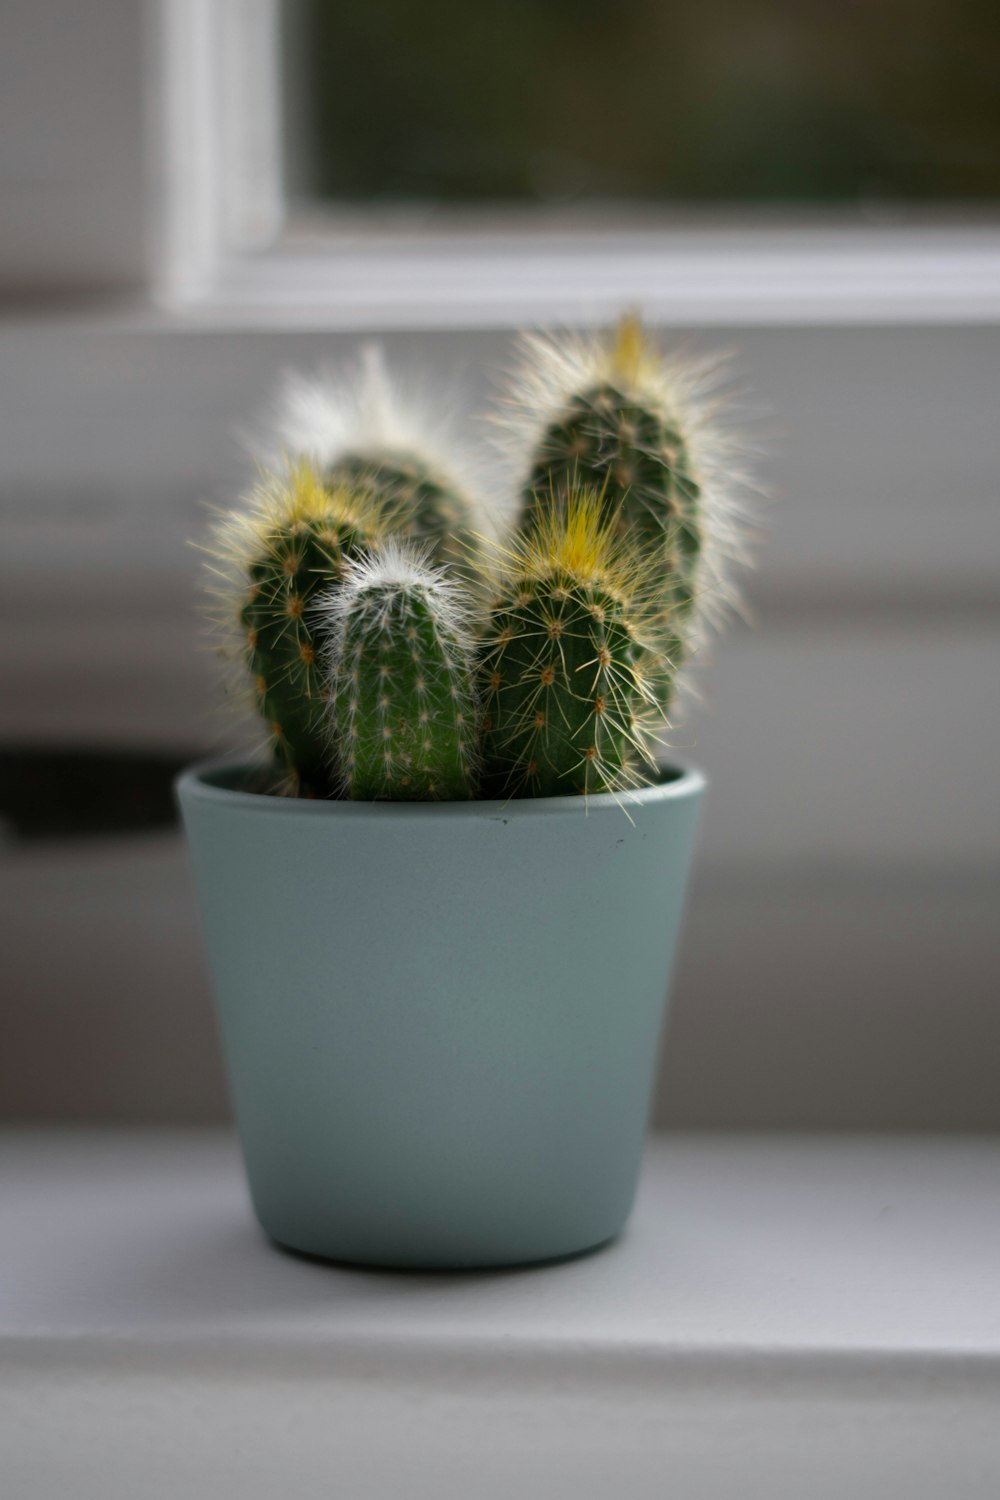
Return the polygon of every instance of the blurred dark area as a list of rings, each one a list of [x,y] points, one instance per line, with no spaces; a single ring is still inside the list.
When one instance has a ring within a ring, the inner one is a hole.
[[[145,833],[173,826],[177,820],[172,790],[173,779],[194,756],[118,748],[76,747],[23,744],[0,746],[0,838],[19,843],[70,840]]]
[[[901,203],[993,202],[1000,198],[1000,11],[990,0],[724,0],[621,0],[615,5],[582,0],[484,0],[473,6],[450,0],[414,6],[399,0],[340,7],[325,0],[292,0],[286,7],[287,43],[295,78],[301,187],[316,197],[364,200],[509,201],[562,205],[615,200],[658,205],[674,202]]]

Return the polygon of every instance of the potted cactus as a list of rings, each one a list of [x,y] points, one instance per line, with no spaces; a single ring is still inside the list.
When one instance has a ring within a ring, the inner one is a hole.
[[[265,1231],[284,1246],[355,1263],[416,1266],[500,1265],[551,1258],[602,1244],[624,1226],[635,1190],[670,972],[704,780],[696,772],[659,765],[656,740],[671,715],[676,671],[727,594],[733,545],[732,457],[693,372],[664,359],[630,318],[611,339],[530,338],[500,421],[520,461],[523,483],[516,520],[499,538],[453,467],[421,446],[419,425],[398,420],[377,365],[357,382],[299,379],[285,392],[273,438],[280,456],[251,498],[219,522],[210,548],[215,605],[237,691],[252,702],[268,741],[250,761],[196,767],[178,783],[215,984],[224,1053],[254,1206]]]

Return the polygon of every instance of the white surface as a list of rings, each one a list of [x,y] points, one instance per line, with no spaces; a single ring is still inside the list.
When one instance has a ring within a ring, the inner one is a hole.
[[[225,253],[249,252],[272,241],[284,217],[281,171],[279,0],[161,0],[150,7],[146,53],[152,157],[156,164],[151,207],[158,219],[154,291],[168,300],[203,288]]]
[[[494,1274],[398,1275],[323,1265],[275,1251],[253,1227],[231,1137],[208,1132],[151,1135],[9,1133],[3,1147],[4,1223],[0,1261],[0,1449],[5,1495],[95,1497],[324,1495],[605,1496],[612,1485],[626,1494],[819,1500],[828,1496],[991,1497],[1000,1492],[1000,1142],[986,1139],[665,1138],[651,1146],[637,1211],[625,1236],[599,1254],[558,1265]]]
[[[0,69],[0,298],[137,286],[146,268],[147,197],[145,128],[149,104],[144,94],[143,53],[144,7],[133,0],[101,0],[100,5],[82,5],[75,0],[3,0]]]
[[[332,230],[313,252],[281,248],[271,254],[224,265],[201,310],[210,325],[250,316],[299,328],[384,329],[515,327],[538,322],[599,323],[616,318],[622,305],[639,304],[648,318],[675,326],[972,325],[995,323],[1000,315],[1000,239],[992,227],[872,229],[851,227],[761,228],[736,216],[722,229],[672,229],[595,232],[582,228],[559,233],[356,234],[339,237]],[[187,312],[198,318],[197,302]]]

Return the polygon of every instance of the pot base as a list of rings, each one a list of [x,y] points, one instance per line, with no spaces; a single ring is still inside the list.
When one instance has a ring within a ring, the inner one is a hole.
[[[562,1264],[585,1258],[609,1247],[621,1237],[622,1229],[596,1241],[574,1249],[524,1258],[506,1259],[491,1255],[487,1258],[456,1258],[435,1256],[426,1260],[407,1254],[400,1256],[353,1258],[347,1255],[321,1252],[282,1241],[260,1226],[266,1238],[280,1252],[301,1259],[350,1270],[373,1271],[401,1274],[469,1273],[524,1269]]]

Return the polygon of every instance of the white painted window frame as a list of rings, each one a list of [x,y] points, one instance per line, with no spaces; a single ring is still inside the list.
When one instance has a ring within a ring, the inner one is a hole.
[[[850,213],[775,219],[743,212],[699,217],[589,209],[584,221],[543,213],[465,211],[443,224],[414,222],[414,215],[334,211],[286,226],[282,184],[280,0],[161,0],[154,8],[157,69],[160,245],[153,289],[159,306],[181,320],[368,330],[499,327],[542,322],[592,324],[607,321],[625,305],[640,306],[652,323],[672,326],[963,324],[1000,321],[1000,221],[877,224]]]
[[[334,208],[306,215],[287,212],[283,182],[281,0],[109,0],[90,15],[70,0],[12,0],[5,18],[5,75],[0,74],[0,291],[6,303],[64,311],[67,297],[96,306],[118,298],[132,313],[171,324],[360,331],[507,328],[526,323],[600,323],[635,305],[656,325],[679,327],[983,324],[1000,322],[1000,215],[881,223],[847,212],[781,217],[724,208],[700,215],[610,205],[573,212],[467,209],[445,215]]]
[[[215,294],[230,263],[275,239],[283,221],[279,0],[151,0],[147,14],[154,196],[151,206],[156,232],[152,270],[154,294],[164,307]]]

